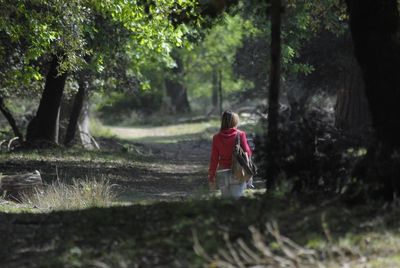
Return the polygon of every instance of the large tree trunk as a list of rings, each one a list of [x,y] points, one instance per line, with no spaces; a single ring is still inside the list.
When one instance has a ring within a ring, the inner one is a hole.
[[[180,80],[183,75],[183,64],[181,59],[178,53],[174,53],[174,58],[176,62],[176,67],[171,70],[173,74],[171,78],[167,77],[165,81],[167,95],[168,95],[171,101],[172,108],[174,112],[183,113],[190,112],[190,105],[188,99],[187,90]]]
[[[354,58],[345,73],[346,77],[344,87],[337,92],[337,98],[335,114],[335,126],[339,129],[343,130],[348,133],[358,135],[364,135],[366,130],[370,127],[371,123],[368,104],[364,90],[364,83],[359,65]]]
[[[40,141],[44,141],[52,143],[57,143],[57,129],[58,125],[57,122],[63,93],[67,76],[66,72],[59,74],[60,60],[57,56],[54,55],[46,79],[45,87],[42,96],[37,113],[28,126],[27,133],[27,143],[34,143]]]
[[[379,141],[394,148],[400,148],[400,107],[399,103],[400,99],[400,61],[399,18],[398,4],[396,0],[346,0],[350,17],[350,25],[354,46],[354,52],[361,68],[365,85],[365,91],[371,113],[373,127]]]
[[[271,67],[270,82],[268,104],[268,124],[267,147],[268,151],[267,166],[267,189],[270,190],[274,188],[276,183],[276,176],[278,175],[279,169],[278,165],[276,161],[277,155],[276,153],[279,151],[278,130],[279,106],[279,99],[281,72],[281,24],[282,0],[272,0],[271,4]]]
[[[363,177],[369,180],[373,186],[371,189],[388,199],[393,198],[393,192],[400,193],[400,166],[399,159],[394,152],[400,148],[400,71],[400,39],[399,24],[400,20],[397,0],[346,0],[350,17],[350,25],[354,46],[354,53],[360,65],[365,86],[365,90],[377,143],[369,149],[365,163],[365,172]]]
[[[64,145],[68,146],[72,144],[76,136],[76,134],[78,127],[78,123],[82,110],[85,99],[87,93],[88,83],[83,75],[80,75],[78,83],[78,91],[76,95],[75,96],[73,105],[68,125],[64,142]]]
[[[18,137],[20,142],[22,143],[24,140],[24,139],[23,135],[19,129],[13,116],[9,110],[6,106],[4,102],[4,100],[0,95],[0,110],[3,114],[9,123],[12,129],[15,136]]]

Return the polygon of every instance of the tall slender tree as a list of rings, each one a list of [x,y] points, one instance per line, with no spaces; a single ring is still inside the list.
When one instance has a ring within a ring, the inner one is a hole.
[[[279,114],[279,99],[281,75],[281,33],[282,11],[283,8],[281,0],[272,0],[270,9],[271,15],[271,58],[270,81],[268,101],[268,131],[267,140],[268,160],[267,169],[267,189],[274,189],[276,182],[276,176],[278,175],[279,169],[275,155],[279,150],[278,126]]]

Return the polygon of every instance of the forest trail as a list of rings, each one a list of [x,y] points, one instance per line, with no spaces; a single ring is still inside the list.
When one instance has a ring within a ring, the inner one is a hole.
[[[118,139],[131,142],[131,150],[146,157],[151,164],[142,169],[138,177],[131,177],[123,193],[122,198],[130,201],[143,200],[184,200],[187,198],[199,198],[208,192],[207,178],[212,136],[218,129],[218,121],[210,121],[208,122],[177,124],[164,126],[148,127],[108,127],[112,134]],[[255,182],[261,187],[262,182]]]
[[[119,140],[127,142],[127,150],[140,155],[145,159],[145,164],[138,163],[136,169],[137,173],[125,180],[122,184],[121,200],[133,202],[138,201],[177,201],[184,200],[188,198],[198,198],[207,192],[207,176],[208,164],[211,146],[211,141],[212,133],[217,129],[214,122],[203,122],[205,123],[180,124],[152,127],[108,127],[112,134]]]

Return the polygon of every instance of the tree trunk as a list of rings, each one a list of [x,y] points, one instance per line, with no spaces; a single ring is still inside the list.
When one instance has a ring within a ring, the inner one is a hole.
[[[15,136],[19,138],[20,143],[24,142],[24,138],[16,123],[16,122],[13,116],[9,110],[6,106],[4,102],[4,100],[0,95],[0,110],[3,114],[9,123],[12,129]]]
[[[173,74],[171,78],[167,77],[165,81],[167,95],[170,97],[172,108],[175,112],[181,113],[185,113],[190,112],[191,108],[188,99],[187,90],[180,80],[183,75],[183,64],[181,59],[178,53],[174,53],[173,56],[176,62],[177,66],[172,69]]]
[[[345,73],[346,76],[345,83],[342,89],[337,92],[337,98],[335,114],[335,126],[339,129],[343,130],[348,133],[358,135],[364,135],[366,130],[368,129],[371,123],[368,104],[364,90],[364,83],[359,65],[354,58],[349,67],[350,67]]]
[[[0,194],[5,194],[6,197],[11,199],[15,201],[21,201],[21,197],[24,195],[28,195],[34,193],[35,193],[35,189],[40,189],[43,185],[42,179],[40,173],[36,171],[32,173],[12,175],[0,177]]]
[[[216,68],[214,67],[213,66],[212,77],[212,105],[214,110],[216,111],[218,106],[218,97],[219,93],[218,92],[218,73]]]
[[[219,100],[219,110],[221,116],[223,112],[223,95],[222,78],[222,72],[219,68],[218,73],[218,84]]]
[[[64,145],[68,146],[72,144],[76,136],[76,132],[78,128],[78,124],[79,118],[81,114],[84,102],[87,92],[88,84],[83,75],[80,75],[78,83],[78,91],[76,95],[75,96],[73,105],[68,125],[64,142]]]
[[[99,149],[99,147],[94,140],[92,142],[92,137],[90,134],[90,118],[89,114],[90,110],[90,105],[88,96],[86,94],[86,96],[83,100],[82,109],[78,124],[80,140],[84,148],[88,149],[92,149],[95,147],[94,146]]]
[[[271,67],[270,82],[268,104],[268,124],[267,147],[268,151],[267,164],[267,189],[270,190],[274,188],[276,183],[276,177],[278,174],[279,170],[277,162],[277,154],[279,150],[278,131],[279,105],[279,99],[281,72],[281,24],[282,0],[272,0],[271,3]]]
[[[59,143],[60,129],[60,118],[61,108],[61,104],[60,102],[60,106],[57,112],[56,124],[55,129],[55,143],[57,144]]]
[[[400,148],[400,72],[400,38],[399,23],[400,19],[397,0],[346,0],[350,21],[350,28],[353,40],[355,56],[361,68],[363,80],[365,85],[365,93],[367,98],[376,139],[376,144],[369,148],[365,163],[362,179],[370,182],[372,186],[369,194],[373,194],[372,190],[377,194],[391,200],[394,192],[400,193],[400,159],[393,153]]]
[[[400,106],[398,102],[400,101],[400,76],[399,72],[400,66],[399,13],[397,0],[346,0],[350,17],[350,27],[353,39],[355,56],[360,65],[365,85],[365,91],[371,113],[372,123],[378,141],[394,149],[400,147]]]
[[[37,113],[28,126],[27,133],[27,143],[34,143],[40,141],[44,141],[52,143],[57,143],[57,119],[59,115],[60,106],[67,76],[66,72],[59,75],[60,59],[54,55],[46,79],[45,87],[42,96]]]

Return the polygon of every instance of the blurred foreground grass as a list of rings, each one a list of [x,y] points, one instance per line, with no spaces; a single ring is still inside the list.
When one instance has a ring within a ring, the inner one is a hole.
[[[8,214],[0,213],[0,228],[3,239],[0,248],[0,264],[5,267],[14,267],[15,259],[25,257],[25,262],[18,261],[19,267],[225,267],[215,262],[223,255],[236,267],[240,267],[230,252],[229,246],[239,251],[239,239],[247,245],[253,254],[263,256],[259,249],[261,244],[255,244],[249,229],[250,225],[258,230],[264,250],[269,250],[283,261],[293,262],[294,257],[282,251],[281,242],[288,243],[289,239],[297,244],[301,253],[305,250],[314,252],[315,264],[289,266],[285,267],[400,267],[400,239],[399,226],[400,214],[398,208],[390,206],[384,207],[380,202],[348,206],[340,200],[327,200],[321,196],[304,200],[288,197],[275,197],[271,194],[263,204],[258,196],[237,201],[218,199],[166,203],[162,202],[145,205],[138,205],[119,207],[97,208],[75,211],[62,211],[45,214]],[[277,222],[281,241],[267,232],[265,223]],[[195,254],[195,237],[205,254]],[[260,267],[267,267],[268,258],[260,258]],[[12,237],[18,237],[19,243],[13,242]],[[47,245],[46,250],[42,250],[43,245]],[[211,256],[208,260],[205,255]]]

